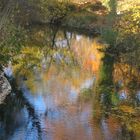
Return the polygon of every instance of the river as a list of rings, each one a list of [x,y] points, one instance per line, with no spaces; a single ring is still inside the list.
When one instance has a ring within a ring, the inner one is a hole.
[[[29,37],[27,45],[16,58],[18,62],[5,68],[5,72],[10,78],[12,82],[13,78],[17,85],[10,95],[8,95],[3,104],[0,105],[0,140],[126,140],[137,139],[140,137],[132,131],[128,130],[125,124],[120,122],[118,118],[112,116],[95,114],[94,109],[96,109],[94,106],[95,98],[94,87],[96,86],[103,54],[97,50],[102,47],[102,46],[97,38],[89,36],[82,35],[76,32],[47,28],[38,28],[34,27],[29,30]]]

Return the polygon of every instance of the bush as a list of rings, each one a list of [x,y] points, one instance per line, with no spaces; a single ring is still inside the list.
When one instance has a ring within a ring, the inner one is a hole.
[[[72,12],[79,10],[78,9],[78,8],[75,4],[68,2],[70,3],[66,3],[66,5],[67,11]]]
[[[42,11],[42,15],[43,13],[46,18],[47,22],[52,23],[57,23],[61,22],[61,21],[68,13],[76,10],[77,8],[75,4],[68,2],[62,2],[55,0],[47,0],[43,2],[42,3],[42,7],[41,5]]]
[[[91,24],[97,20],[97,16],[95,14],[84,11],[75,13],[74,12],[67,16],[64,20],[63,25],[71,27],[80,28],[88,28]]]
[[[1,49],[0,56],[0,64],[5,64],[9,61],[12,61],[13,57],[13,56],[17,55],[20,51],[20,50],[24,45],[24,43],[26,39],[26,34],[23,28],[14,26],[13,24],[11,25],[8,24],[8,28],[7,26],[3,32],[4,33],[0,35],[2,36],[0,39],[0,51]]]

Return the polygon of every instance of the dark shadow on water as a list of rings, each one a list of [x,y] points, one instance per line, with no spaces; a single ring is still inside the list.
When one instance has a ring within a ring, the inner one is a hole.
[[[7,96],[3,104],[0,105],[0,124],[1,138],[0,140],[5,140],[10,138],[15,132],[18,133],[18,128],[26,127],[24,126],[29,124],[27,123],[31,123],[32,125],[27,129],[29,129],[28,131],[31,131],[31,134],[34,129],[36,130],[37,140],[42,140],[42,131],[39,117],[36,113],[34,108],[30,102],[24,97],[24,94],[21,89],[19,89],[15,81],[15,79],[12,79],[10,82],[13,90],[12,90],[11,94]],[[26,115],[22,118],[20,118],[20,114],[22,115]],[[27,116],[28,120],[27,122],[26,119],[26,118]],[[26,131],[26,128],[24,128],[25,130]],[[27,138],[30,139],[30,138],[31,137]],[[21,120],[24,119],[25,119],[25,120]],[[25,124],[26,123],[28,124]]]

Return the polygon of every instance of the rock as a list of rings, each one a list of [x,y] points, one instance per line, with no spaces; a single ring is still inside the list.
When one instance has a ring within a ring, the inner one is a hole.
[[[10,84],[4,75],[4,73],[0,71],[0,104],[3,103],[3,102],[7,95],[11,92],[11,88]]]

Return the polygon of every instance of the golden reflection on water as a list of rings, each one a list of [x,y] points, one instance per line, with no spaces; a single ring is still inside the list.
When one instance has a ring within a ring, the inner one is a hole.
[[[92,39],[84,37],[85,36],[77,35],[78,36],[73,35],[73,37],[70,41],[71,46],[70,47],[70,51],[69,49],[61,48],[56,50],[46,49],[46,46],[42,47],[32,46],[25,47],[21,50],[21,54],[17,57],[15,57],[16,61],[18,61],[18,63],[14,65],[13,70],[14,68],[15,75],[21,75],[29,78],[28,79],[26,83],[27,83],[28,87],[33,91],[37,90],[33,87],[34,83],[34,80],[39,79],[36,77],[39,72],[43,73],[42,74],[40,78],[42,78],[47,81],[54,73],[58,75],[57,79],[63,83],[66,83],[70,81],[75,87],[78,87],[82,81],[83,82],[86,78],[92,77],[92,75],[97,73],[99,70],[101,59],[103,55],[102,53],[98,51],[102,46],[96,39]],[[61,53],[64,55],[68,56],[68,61],[72,59],[78,63],[78,64],[67,65],[65,61],[66,60],[61,60],[61,63],[53,62],[55,61],[52,57],[57,54],[58,54]],[[48,56],[52,58],[53,59],[48,61],[45,57],[46,53],[47,50],[48,52]],[[57,35],[57,39],[61,39],[62,41],[63,35],[59,33],[60,36]],[[35,77],[34,70],[35,72],[34,67],[38,71]],[[62,70],[66,71],[63,73],[64,72],[61,73]]]
[[[89,140],[93,139],[93,130],[91,121],[92,119],[92,97],[89,97],[90,101],[86,102],[79,100],[80,94],[85,94],[81,92],[86,89],[91,89],[93,85],[95,76],[98,72],[103,54],[98,51],[102,46],[96,39],[92,39],[84,36],[73,34],[68,42],[70,46],[66,49],[65,47],[61,48],[53,49],[49,48],[49,52],[45,47],[47,46],[40,47],[34,46],[28,46],[22,49],[20,55],[16,58],[20,63],[15,64],[13,67],[15,75],[19,75],[27,78],[25,81],[26,86],[29,88],[31,93],[34,93],[33,96],[39,96],[43,97],[43,102],[48,110],[44,113],[48,115],[44,120],[46,124],[45,127],[46,130],[52,139],[57,140]],[[57,35],[56,44],[60,44],[61,40],[63,43],[66,41],[63,37],[63,33],[59,32]],[[62,64],[61,58],[59,57],[61,61],[57,61],[58,59],[53,58],[57,53],[58,57],[60,53],[65,59]],[[44,33],[39,32],[40,37],[38,42],[44,37]],[[74,62],[69,64],[69,61]],[[47,56],[46,55],[46,51],[48,51]],[[68,64],[66,63],[68,59]],[[55,117],[55,119],[52,118]]]
[[[101,70],[100,67],[102,65],[102,58],[105,56],[98,50],[103,48],[103,44],[99,43],[98,38],[92,38],[82,35],[67,33],[60,31],[56,34],[55,31],[55,38],[53,43],[45,44],[50,36],[51,41],[53,31],[49,37],[48,31],[46,32],[42,30],[32,35],[31,42],[27,42],[27,46],[22,49],[20,54],[14,57],[15,64],[13,66],[14,73],[21,88],[26,99],[31,103],[31,112],[39,117],[39,123],[41,130],[46,132],[46,136],[48,140],[97,140],[112,140],[132,138],[134,134],[133,131],[139,136],[139,117],[133,107],[126,104],[126,102],[122,103],[118,106],[120,113],[123,113],[122,118],[118,118],[121,116],[113,116],[112,114],[106,115],[106,112],[100,110],[100,104],[97,100],[94,89],[96,86],[95,80],[97,81]],[[139,73],[137,68],[121,62],[122,63],[115,62],[113,74],[113,82],[120,85],[117,95],[125,91],[126,94],[131,93],[130,89],[130,85],[137,85],[132,83],[136,81],[139,83]],[[133,92],[137,93],[139,88],[134,88]],[[137,115],[134,119],[128,115]],[[32,134],[34,130],[32,129],[30,133]],[[54,47],[50,45],[54,43]],[[107,85],[103,88],[108,88]],[[109,73],[113,73],[110,70]]]
[[[15,60],[19,62],[14,65],[13,67],[15,75],[20,77],[21,76],[26,79],[24,82],[34,98],[39,101],[38,96],[42,98],[42,101],[46,108],[46,112],[40,115],[44,115],[43,121],[45,124],[45,129],[50,137],[55,140],[87,140],[98,139],[98,140],[107,139],[105,140],[116,138],[116,134],[120,135],[121,125],[116,117],[110,116],[106,119],[99,113],[93,119],[93,107],[92,103],[93,89],[91,94],[89,93],[93,87],[95,80],[95,76],[97,80],[102,63],[101,59],[105,56],[98,49],[102,49],[103,45],[99,43],[98,39],[93,39],[80,35],[73,34],[67,33],[69,34],[63,34],[63,32],[59,32],[56,35],[55,44],[54,48],[46,45],[42,46],[41,45],[37,46],[37,44],[28,43],[27,47],[23,48],[20,55],[15,57]],[[123,85],[128,85],[132,78],[138,75],[137,71],[133,69],[128,65],[116,63],[114,66],[114,72],[113,74],[114,82],[123,81]],[[40,31],[34,35],[38,43],[44,41],[44,37],[49,36],[44,32]],[[85,97],[80,95],[86,94],[90,97],[88,101],[78,99]],[[123,86],[122,89],[128,89]],[[65,35],[68,37],[65,39]]]
[[[94,40],[91,44],[91,41],[89,45],[84,39],[83,41],[82,41],[79,43],[80,45],[78,45],[78,41],[77,43],[76,41],[73,47],[73,48],[78,60],[82,66],[84,70],[88,70],[94,73],[98,72],[99,70],[100,65],[101,61],[101,59],[103,56],[103,54],[98,50],[100,49],[104,46],[103,45],[99,43],[98,44],[98,40]],[[82,43],[82,46],[85,46],[83,47],[81,47],[81,46]]]

